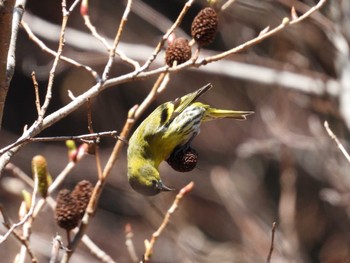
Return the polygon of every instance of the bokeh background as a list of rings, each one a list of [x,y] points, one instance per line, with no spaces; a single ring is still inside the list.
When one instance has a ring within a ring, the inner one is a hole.
[[[204,124],[192,146],[199,152],[198,166],[194,171],[184,174],[173,171],[166,163],[161,165],[161,174],[167,185],[179,189],[191,181],[195,183],[193,191],[183,199],[179,208],[172,217],[170,223],[155,245],[152,262],[265,262],[270,249],[272,223],[277,222],[272,262],[314,262],[331,263],[350,262],[350,196],[349,163],[323,127],[325,120],[347,149],[350,129],[347,112],[349,81],[350,4],[348,0],[328,1],[321,10],[299,24],[288,27],[282,32],[238,54],[199,69],[190,69],[172,74],[168,87],[156,100],[143,116],[149,114],[157,105],[192,91],[210,82],[215,87],[202,97],[202,101],[221,108],[256,111],[245,121],[222,120]],[[125,226],[130,223],[133,233],[133,241],[139,260],[144,252],[144,243],[161,224],[163,216],[174,200],[176,192],[164,193],[154,197],[143,197],[129,187],[126,176],[126,146],[110,177],[101,196],[98,210],[86,233],[117,262],[132,262],[125,243]],[[43,98],[53,57],[44,52],[21,29],[18,40],[16,70],[7,99],[0,141],[1,148],[16,140],[26,124],[30,125],[36,118],[35,98],[30,73],[35,70],[39,83],[40,93]],[[238,0],[219,15],[219,32],[215,41],[200,54],[215,54],[237,46],[256,36],[268,26],[272,28],[280,23],[285,16],[290,17],[292,5],[299,15],[318,2],[313,0]],[[146,60],[170,24],[174,21],[186,1],[135,1],[122,36],[121,50],[131,57],[141,62]],[[153,85],[155,77],[108,88],[92,101],[94,131],[121,131],[129,109],[143,100]],[[101,74],[109,54],[100,43],[92,38],[77,10],[71,14],[64,54],[92,67]],[[51,48],[56,49],[61,19],[60,1],[44,1],[34,0],[27,3],[25,20],[36,34]],[[55,80],[50,113],[69,103],[68,89],[78,96],[94,84],[94,80],[83,70],[61,62]],[[28,144],[10,161],[30,175],[31,158],[40,153],[47,158],[51,175],[55,177],[68,164],[67,151],[63,142]],[[52,239],[58,232],[65,239],[65,232],[55,224],[53,211],[47,206],[34,222],[30,242],[41,263],[49,261]],[[99,32],[108,39],[113,39],[125,7],[124,1],[113,0],[103,1],[90,0],[90,17]],[[22,189],[30,189],[6,170],[0,178],[0,202],[11,219],[16,222]],[[87,107],[82,107],[45,131],[40,136],[78,135],[87,133]],[[94,156],[86,156],[74,169],[60,188],[72,189],[79,180],[86,179],[96,183],[97,175]],[[207,5],[205,1],[195,1],[176,34],[188,37],[192,20],[201,8]],[[12,262],[21,245],[14,238],[10,238],[0,246],[0,257]],[[82,243],[70,262],[99,262]],[[106,163],[115,141],[111,139],[103,139],[100,144],[102,163]],[[117,58],[110,76],[119,76],[133,69]],[[152,67],[156,68],[164,64],[163,51]]]

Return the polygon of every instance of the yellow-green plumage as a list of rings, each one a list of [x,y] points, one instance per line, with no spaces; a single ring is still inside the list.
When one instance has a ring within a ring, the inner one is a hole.
[[[167,102],[157,107],[139,126],[129,140],[128,153],[128,180],[133,189],[144,195],[153,195],[157,194],[161,191],[167,191],[171,190],[162,183],[158,169],[160,163],[168,158],[175,148],[190,144],[191,140],[198,134],[201,122],[222,118],[230,118],[244,120],[246,116],[254,112],[248,111],[240,111],[224,110],[212,108],[208,105],[194,101],[213,86],[209,84],[194,92],[186,95],[173,101]]]

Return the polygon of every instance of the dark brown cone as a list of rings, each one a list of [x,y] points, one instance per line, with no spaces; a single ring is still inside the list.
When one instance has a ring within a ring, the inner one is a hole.
[[[194,19],[192,23],[191,30],[191,35],[193,39],[197,42],[199,46],[204,46],[209,44],[213,42],[215,38],[217,32],[218,24],[218,17],[216,12],[213,8],[209,7],[208,7],[201,10]]]
[[[92,194],[93,188],[93,186],[90,181],[84,180],[78,183],[75,187],[71,194],[74,199],[75,199],[77,207],[77,210],[79,214],[79,218],[81,219],[82,218],[84,214]]]
[[[62,228],[67,229],[65,230],[70,230],[78,226],[80,220],[78,211],[77,211],[76,207],[76,203],[75,199],[71,196],[71,192],[66,189],[62,189],[58,194],[56,201],[55,218],[58,225]]]
[[[198,155],[196,150],[190,147],[185,151],[180,150],[176,151],[176,149],[170,156],[167,160],[168,164],[175,170],[179,172],[188,172],[193,170],[196,166],[198,159]]]
[[[187,61],[191,58],[192,53],[191,52],[191,48],[189,45],[189,41],[183,38],[178,38],[174,40],[172,44],[170,44],[166,50],[165,56],[166,64],[171,67],[175,61],[177,61],[177,65],[181,64]]]

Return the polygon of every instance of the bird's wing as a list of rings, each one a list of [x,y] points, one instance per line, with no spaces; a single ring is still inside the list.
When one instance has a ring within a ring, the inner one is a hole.
[[[178,115],[182,112],[201,95],[212,87],[210,83],[196,91],[186,95],[182,97],[169,102],[164,103],[156,108],[139,127],[138,131],[143,134],[146,139],[150,141],[155,139],[158,135],[162,136],[163,133],[167,130],[169,126]]]
[[[162,105],[161,112],[161,118],[160,127],[167,128],[176,117],[182,112],[199,97],[205,92],[211,88],[212,88],[212,84],[209,83],[203,87],[194,92],[188,94],[180,98],[176,98],[175,100],[169,102]]]

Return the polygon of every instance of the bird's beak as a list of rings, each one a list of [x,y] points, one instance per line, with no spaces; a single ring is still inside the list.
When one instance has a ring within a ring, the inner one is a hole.
[[[160,181],[159,181],[158,185],[158,189],[161,191],[173,191],[176,190],[165,185]]]

